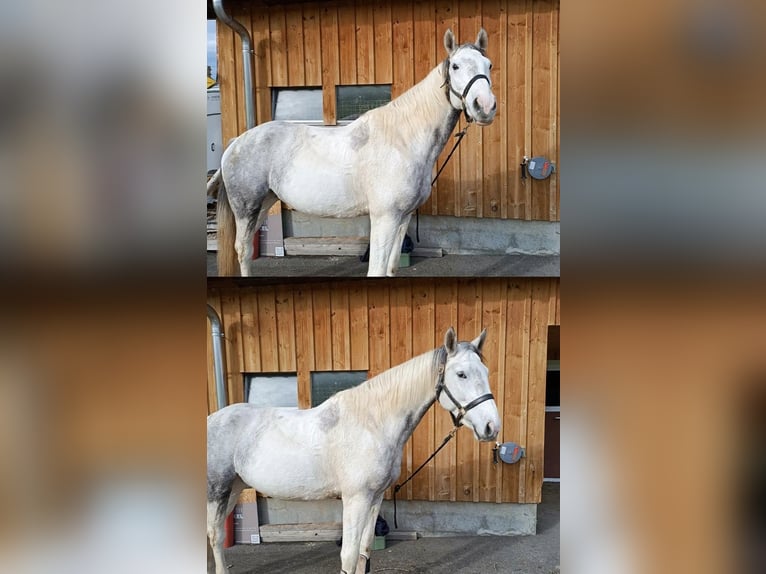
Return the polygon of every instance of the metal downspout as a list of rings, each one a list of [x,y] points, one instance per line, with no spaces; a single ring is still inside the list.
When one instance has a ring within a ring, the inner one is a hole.
[[[232,18],[225,10],[223,6],[223,0],[213,0],[213,5],[215,13],[218,19],[238,33],[241,39],[243,56],[243,72],[244,82],[246,122],[247,130],[255,126],[254,102],[253,87],[253,51],[251,38],[244,26]]]
[[[220,318],[214,308],[208,304],[207,307],[207,315],[211,325],[211,333],[213,345],[214,372],[215,376],[217,408],[220,409],[228,405],[225,374],[225,356],[223,350],[223,343],[224,335],[221,326]]]

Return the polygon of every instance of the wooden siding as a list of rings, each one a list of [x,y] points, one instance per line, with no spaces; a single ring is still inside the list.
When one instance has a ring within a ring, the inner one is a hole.
[[[271,87],[312,86],[323,88],[323,117],[326,124],[336,124],[335,94],[337,85],[392,84],[392,97],[398,96],[421,79],[444,58],[443,33],[451,27],[460,42],[473,41],[482,25],[489,33],[489,56],[493,63],[493,89],[499,103],[495,122],[486,128],[472,127],[421,211],[425,214],[549,221],[559,221],[559,179],[556,173],[546,180],[521,179],[519,164],[524,156],[545,155],[558,164],[559,148],[559,0],[496,0],[356,1],[264,5],[259,1],[231,3],[226,8],[251,32],[254,47],[256,122],[261,123],[271,120]],[[218,38],[223,140],[227,142],[245,129],[243,85],[241,75],[242,52],[239,37],[219,21]],[[447,156],[445,151],[439,159],[439,166]]]
[[[445,331],[453,325],[461,339],[474,338],[485,326],[488,330],[484,356],[490,373],[490,383],[503,419],[502,441],[515,441],[527,448],[527,456],[517,465],[492,465],[492,444],[476,442],[471,432],[462,428],[452,442],[399,495],[407,499],[512,502],[539,502],[542,493],[545,385],[549,325],[559,324],[559,279],[394,279],[384,282],[365,280],[249,287],[224,286],[208,288],[208,302],[220,313],[226,340],[227,379],[230,402],[244,401],[243,373],[297,372],[299,407],[308,408],[311,403],[310,373],[315,370],[367,370],[370,377],[442,344]],[[434,406],[421,421],[404,450],[402,476],[418,466],[453,427],[447,413]],[[216,404],[212,367],[208,369],[208,402],[213,410]],[[212,365],[212,354],[208,349],[208,362]]]

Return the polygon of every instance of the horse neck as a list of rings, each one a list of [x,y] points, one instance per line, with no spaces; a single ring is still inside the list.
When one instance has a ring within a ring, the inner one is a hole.
[[[422,80],[394,100],[390,104],[398,113],[395,128],[400,136],[411,142],[422,141],[431,152],[434,161],[444,146],[459,119],[460,111],[453,108],[446,93],[443,64],[436,67]]]
[[[355,388],[348,398],[354,400],[360,408],[356,412],[364,412],[365,423],[387,430],[390,435],[403,445],[428,409],[435,402],[436,364],[438,359],[436,351],[430,351],[382,373],[365,384]]]

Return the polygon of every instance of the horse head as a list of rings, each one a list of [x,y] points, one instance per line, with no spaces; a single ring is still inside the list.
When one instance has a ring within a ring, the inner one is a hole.
[[[494,118],[497,107],[496,99],[491,90],[490,72],[492,65],[490,60],[486,56],[486,50],[488,43],[488,37],[486,31],[482,28],[479,32],[475,43],[456,45],[454,34],[449,28],[444,34],[444,45],[449,57],[445,61],[445,80],[449,88],[448,95],[451,105],[456,109],[463,110],[468,120],[473,121],[482,126],[491,124]]]
[[[449,411],[457,427],[463,424],[472,430],[479,441],[492,441],[497,437],[501,424],[496,404],[490,390],[487,367],[482,363],[481,350],[486,334],[486,329],[472,342],[457,342],[454,330],[450,327],[445,336],[444,347],[446,355],[443,371],[437,384],[437,399],[443,408]]]

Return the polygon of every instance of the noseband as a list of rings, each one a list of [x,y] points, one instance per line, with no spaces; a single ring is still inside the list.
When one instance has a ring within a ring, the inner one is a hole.
[[[455,427],[461,426],[462,420],[469,410],[488,400],[494,399],[493,393],[487,393],[476,398],[465,405],[461,405],[459,401],[452,394],[447,387],[444,380],[447,355],[445,350],[445,357],[443,362],[440,362],[436,387],[436,399],[438,402],[443,391],[451,401],[457,408],[458,414],[456,415],[451,409],[449,412]],[[478,349],[473,350],[479,355]]]

